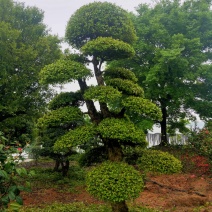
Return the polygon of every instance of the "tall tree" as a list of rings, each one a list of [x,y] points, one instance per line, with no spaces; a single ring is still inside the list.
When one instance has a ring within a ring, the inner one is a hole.
[[[183,119],[188,118],[193,118],[192,115],[193,110],[200,114],[205,111],[200,109],[202,101],[207,105],[207,109],[211,108],[211,101],[206,100],[204,96],[210,97],[210,90],[209,69],[202,65],[205,62],[211,60],[212,18],[211,5],[211,1],[187,0],[182,3],[180,0],[160,0],[152,7],[142,3],[137,9],[138,15],[133,17],[136,28],[138,39],[135,46],[136,56],[130,61],[124,61],[126,67],[131,67],[136,75],[139,79],[139,83],[144,89],[147,98],[150,99],[160,107],[163,114],[163,118],[160,122],[162,138],[161,145],[168,145],[167,132],[168,125],[172,128],[177,128],[181,130],[185,129]],[[110,65],[112,66],[123,65],[123,60]]]
[[[0,46],[1,44],[0,54],[0,125],[5,134],[5,136],[13,140],[18,140],[21,142],[28,142],[31,138],[34,119],[44,107],[46,101],[51,93],[48,91],[47,87],[39,84],[38,79],[38,74],[41,68],[59,58],[61,54],[60,45],[59,47],[60,40],[55,36],[49,35],[45,25],[43,23],[43,12],[35,7],[25,7],[23,3],[15,3],[11,0],[0,0]]]
[[[95,137],[99,138],[107,150],[109,159],[115,165],[106,164],[107,169],[113,173],[115,166],[117,173],[124,173],[135,183],[141,184],[141,178],[120,162],[123,160],[123,149],[127,146],[134,146],[138,145],[146,147],[145,133],[135,125],[131,118],[137,116],[137,120],[146,117],[156,120],[161,118],[161,114],[160,109],[150,101],[144,98],[143,90],[137,83],[137,79],[133,73],[129,70],[121,67],[108,69],[104,69],[104,63],[112,60],[132,57],[135,53],[130,43],[134,42],[136,38],[134,27],[126,11],[112,4],[105,2],[95,2],[82,7],[74,13],[69,20],[66,31],[66,38],[69,43],[80,51],[82,55],[78,57],[71,56],[44,67],[40,74],[42,83],[47,84],[52,84],[70,82],[74,80],[78,82],[80,89],[87,107],[87,113],[90,117],[91,123],[78,126],[59,138],[54,145],[55,150],[62,152],[68,151],[73,147],[80,144],[88,142]],[[117,182],[118,190],[117,197],[111,194],[104,196],[104,192],[97,196],[112,202],[113,211],[128,211],[125,200],[130,198],[134,198],[139,192],[137,188],[132,187],[133,192],[128,190],[124,191]],[[93,74],[97,82],[97,86],[88,86],[87,81]],[[94,182],[100,182],[107,184],[106,180],[102,176],[97,174],[102,180]],[[88,69],[84,64],[92,64],[93,70]],[[125,182],[125,180],[119,178],[114,174],[115,180]],[[96,108],[94,101],[99,103],[99,109]]]

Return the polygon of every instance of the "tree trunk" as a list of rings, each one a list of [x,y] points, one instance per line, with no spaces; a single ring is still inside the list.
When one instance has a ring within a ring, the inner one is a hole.
[[[58,172],[59,171],[60,161],[59,160],[55,160],[55,165],[53,171],[57,171]]]
[[[104,85],[104,80],[102,75],[101,66],[102,62],[99,62],[97,58],[95,57],[93,57],[93,61],[91,62],[93,62],[94,72],[95,76],[98,86],[104,86],[105,84]],[[106,118],[111,116],[111,115],[108,108],[106,103],[99,102],[100,108],[103,118]]]
[[[97,111],[93,101],[91,100],[85,100],[86,105],[88,110],[88,113],[93,123],[94,123],[98,124],[101,120],[101,118],[98,112]],[[83,95],[85,91],[88,87],[85,81],[81,79],[78,79],[78,83],[82,92]]]
[[[121,146],[119,142],[114,140],[110,140],[108,143],[107,147],[108,153],[108,158],[110,161],[117,162],[121,162],[123,159],[123,152]]]
[[[121,201],[123,202],[116,203],[112,203],[111,205],[112,207],[112,211],[115,212],[128,212],[128,208],[125,201]]]
[[[63,176],[67,176],[69,168],[69,160],[65,160],[67,161],[61,163],[62,165],[62,174]]]
[[[161,128],[161,141],[160,146],[165,146],[169,145],[167,137],[167,112],[166,107],[163,107],[162,110],[162,121],[160,122]]]

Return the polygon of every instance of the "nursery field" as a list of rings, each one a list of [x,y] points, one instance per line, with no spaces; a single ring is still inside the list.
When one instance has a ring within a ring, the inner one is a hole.
[[[211,173],[208,169],[205,159],[201,156],[195,155],[190,156],[184,152],[181,156],[181,158],[183,165],[183,173],[177,174],[157,174],[149,173],[145,175],[145,186],[144,190],[137,199],[127,202],[131,212],[149,212],[164,211],[169,212],[173,211],[178,212],[208,212],[212,211],[212,182]],[[20,211],[69,211],[73,212],[88,211],[108,212],[111,211],[110,206],[99,200],[94,198],[86,191],[85,180],[86,171],[91,167],[81,168],[76,161],[72,161],[70,165],[70,169],[67,177],[62,177],[61,173],[53,172],[54,163],[49,159],[47,160],[38,160],[36,164],[34,161],[22,164],[26,169],[34,171],[34,175],[26,179],[31,182],[32,190],[30,193],[24,192],[22,194],[24,206]]]

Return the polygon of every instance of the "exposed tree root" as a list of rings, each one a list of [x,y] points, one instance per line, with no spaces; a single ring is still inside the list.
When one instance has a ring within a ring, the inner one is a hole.
[[[148,179],[147,181],[157,185],[164,188],[172,190],[172,191],[185,192],[189,194],[195,194],[202,197],[206,197],[206,195],[198,192],[196,191],[192,191],[186,190],[175,188],[162,184],[159,183],[155,181]]]

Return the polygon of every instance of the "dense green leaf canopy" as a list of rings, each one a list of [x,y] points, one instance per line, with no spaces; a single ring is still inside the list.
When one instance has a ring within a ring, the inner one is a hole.
[[[77,80],[81,78],[91,76],[91,73],[89,69],[87,68],[82,64],[74,61],[68,60],[61,60],[63,59],[59,60],[54,63],[48,65],[43,68],[40,73],[40,82],[44,84],[56,84],[58,83],[63,84],[68,82],[72,82],[73,80]]]
[[[70,107],[66,106],[68,107],[62,107],[56,110],[53,110],[48,113],[41,118],[39,119],[38,124],[41,127],[56,127],[61,126],[67,124],[75,123],[79,122],[83,122],[83,115],[80,109],[76,107]]]
[[[88,173],[86,181],[87,181],[87,190],[93,195],[98,198],[106,201],[115,202],[121,202],[125,200],[129,200],[138,197],[141,191],[143,190],[144,184],[142,177],[139,172],[132,167],[125,163],[111,162],[108,161],[93,169]]]
[[[86,99],[88,99],[101,102],[107,103],[115,101],[117,99],[121,98],[121,92],[120,92],[116,89],[110,86],[92,86],[85,92],[84,97]]]
[[[96,135],[96,130],[94,126],[92,125],[88,125],[86,126],[82,126],[70,131],[56,141],[54,145],[54,150],[57,152],[64,152],[68,151],[72,148],[77,146],[83,144],[90,142]]]
[[[111,86],[119,90],[120,92],[121,90],[123,94],[132,95],[143,97],[144,93],[143,89],[137,84],[135,84],[135,83],[131,81],[126,79],[114,78],[115,79],[106,80],[107,85]]]
[[[122,41],[113,39],[114,38],[108,37],[99,37],[94,40],[88,41],[81,49],[81,50],[85,55],[94,56],[99,58],[103,61],[108,61],[116,59],[128,58],[134,56],[135,52],[132,46]]]
[[[59,45],[60,41],[57,36],[49,35],[46,27],[43,23],[43,12],[35,7],[25,7],[23,3],[16,3],[11,0],[0,0],[0,83],[0,126],[4,131],[6,137],[9,136],[11,140],[18,140],[24,143],[32,139],[32,131],[33,123],[45,106],[51,95],[51,91],[46,88],[48,87],[40,84],[38,75],[41,68],[57,59],[61,56],[61,51]],[[23,136],[27,137],[27,140],[22,140]]]
[[[80,106],[82,104],[83,100],[82,94],[79,92],[63,92],[57,95],[49,102],[48,107],[50,110],[54,110],[60,108],[60,107],[71,106]]]
[[[144,146],[147,144],[145,139],[145,135],[143,131],[139,129],[137,129],[131,121],[124,119],[108,118],[106,119],[105,119],[101,122],[100,123],[97,128],[98,131],[102,137],[103,138],[115,140],[119,140],[118,141],[127,145],[127,142],[138,143]]]
[[[150,100],[138,97],[134,97],[132,96],[124,99],[122,103],[127,109],[133,113],[135,113],[142,116],[150,118],[154,120],[161,120],[162,116],[161,111],[155,104],[150,101]]]
[[[78,49],[84,45],[87,41],[95,39],[99,37],[112,37],[115,39],[119,39],[125,42],[129,43],[133,43],[136,38],[135,31],[132,22],[129,17],[126,11],[115,5],[108,2],[94,2],[83,6],[74,13],[71,17],[67,25],[66,32],[66,39],[70,45]]]
[[[107,79],[118,78],[131,80],[132,82],[137,83],[138,79],[137,78],[133,72],[127,69],[120,67],[116,67],[114,68],[107,68],[104,72],[104,77],[107,81]]]

